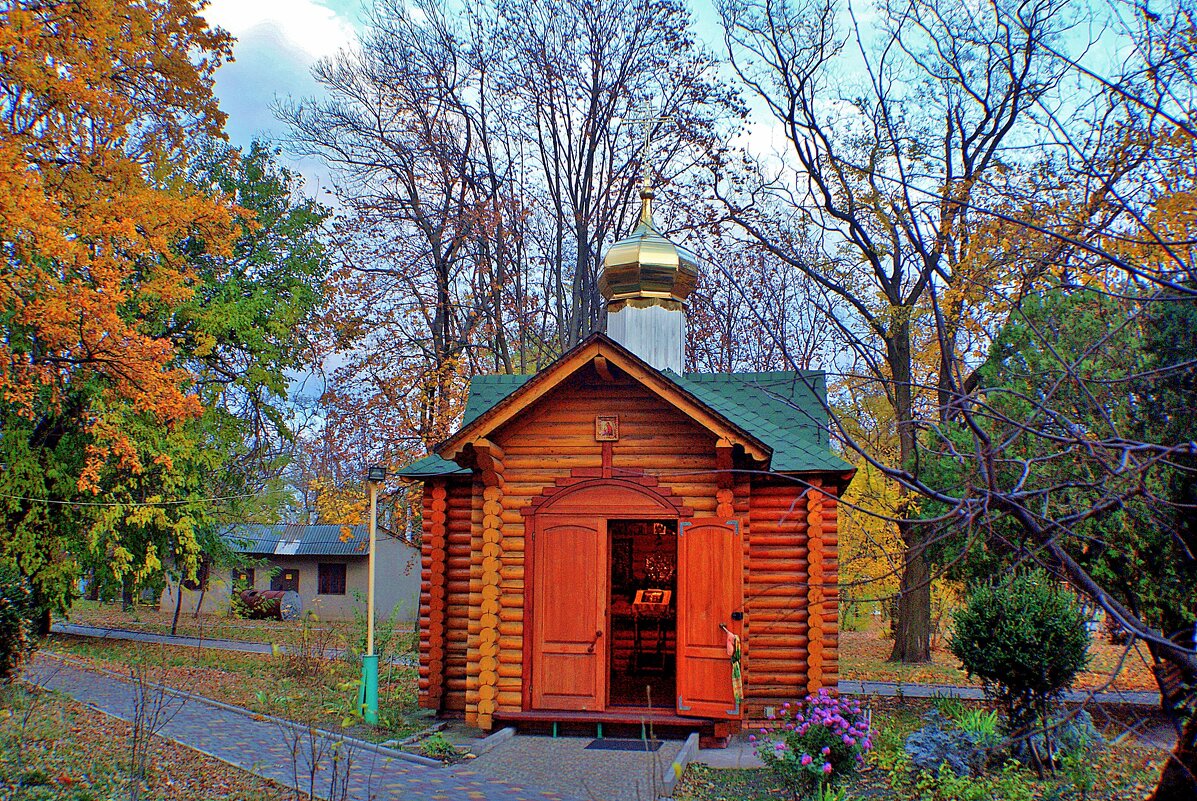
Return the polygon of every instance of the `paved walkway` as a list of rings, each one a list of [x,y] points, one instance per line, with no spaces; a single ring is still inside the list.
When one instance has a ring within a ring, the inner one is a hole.
[[[417,764],[357,746],[337,735],[319,732],[309,737],[307,731],[292,729],[258,715],[214,705],[195,695],[174,698],[166,704],[169,719],[159,732],[164,737],[290,787],[296,787],[296,776],[303,791],[313,787],[317,796],[329,797],[348,775],[349,798],[355,801],[381,801],[400,798],[415,801],[590,801],[603,798],[589,793],[582,787],[571,793],[531,786],[528,782],[507,781],[473,768],[473,762],[451,767],[434,767]],[[131,721],[137,692],[132,684],[109,675],[40,656],[27,674],[28,679],[64,693],[103,712]],[[334,760],[334,745],[341,754]]]
[[[838,681],[839,692],[849,695],[873,695],[885,697],[904,697],[921,698],[950,697],[971,700],[983,700],[984,695],[981,689],[974,687],[846,680]],[[1116,704],[1134,706],[1160,706],[1161,700],[1158,692],[1116,691],[1093,692],[1080,689],[1063,693],[1063,700],[1070,703],[1096,702],[1102,704]]]
[[[681,741],[664,741],[656,752],[597,750],[586,748],[595,741],[589,737],[558,737],[516,735],[502,745],[472,761],[471,768],[498,779],[516,784],[527,783],[560,793],[564,796],[580,795],[591,801],[655,801],[683,745]],[[609,739],[636,747],[636,742]]]
[[[51,627],[51,633],[65,635],[103,639],[109,639],[184,647],[192,647],[269,655],[273,653],[275,645],[270,643],[162,634],[68,623],[54,623]],[[324,653],[325,657],[331,659],[340,659],[346,655],[345,649],[327,649]],[[415,665],[415,660],[411,657],[396,657],[391,663],[405,665]],[[279,646],[286,650],[288,646]]]

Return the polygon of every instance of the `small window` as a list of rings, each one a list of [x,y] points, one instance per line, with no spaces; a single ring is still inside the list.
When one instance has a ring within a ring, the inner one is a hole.
[[[244,589],[253,589],[255,586],[255,572],[254,568],[237,568],[232,571],[231,580],[236,587]]]
[[[346,595],[346,565],[342,563],[320,563],[318,567],[318,594],[325,595]]]
[[[271,578],[271,591],[299,591],[299,570],[295,568],[277,570]]]

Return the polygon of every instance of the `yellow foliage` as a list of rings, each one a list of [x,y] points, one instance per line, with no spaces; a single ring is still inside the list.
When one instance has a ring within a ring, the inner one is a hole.
[[[315,478],[308,483],[315,496],[315,507],[318,523],[341,525],[340,539],[343,543],[352,540],[351,526],[364,524],[370,506],[361,486],[337,486],[328,478]]]
[[[16,412],[32,420],[62,412],[85,383],[102,387],[103,402],[151,414],[165,427],[200,414],[201,403],[189,389],[190,374],[175,363],[175,348],[156,316],[192,295],[190,269],[177,244],[190,236],[203,241],[213,253],[230,252],[236,210],[230,198],[209,195],[184,183],[182,173],[196,138],[219,136],[224,118],[211,91],[214,71],[231,52],[231,39],[225,32],[208,28],[195,0],[84,0],[68,3],[13,0],[0,9],[0,79],[8,97],[0,127],[0,239],[7,249],[0,273],[0,307],[7,316],[6,335],[0,342],[0,397]],[[135,449],[121,427],[109,425],[102,414],[92,414],[86,467],[78,480],[79,490],[98,492],[98,465],[113,460],[132,472],[141,471]]]
[[[839,507],[839,550],[840,580],[846,599],[867,603],[867,608],[872,608],[870,601],[883,602],[893,597],[897,591],[904,550],[895,520],[900,500],[897,485],[875,467],[861,459],[856,476],[845,492]]]

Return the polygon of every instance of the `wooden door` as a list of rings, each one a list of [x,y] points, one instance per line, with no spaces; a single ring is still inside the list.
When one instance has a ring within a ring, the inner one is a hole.
[[[534,534],[534,573],[532,706],[537,709],[595,711],[604,708],[606,695],[606,644],[607,542],[604,520],[566,516],[544,515],[538,517]]]
[[[742,631],[741,622],[732,619],[733,613],[741,612],[743,599],[742,546],[738,520],[692,519],[679,524],[678,550],[677,709],[680,715],[708,718],[739,718],[740,710],[733,693],[731,663],[726,651],[726,635],[720,626],[725,625],[738,634]]]

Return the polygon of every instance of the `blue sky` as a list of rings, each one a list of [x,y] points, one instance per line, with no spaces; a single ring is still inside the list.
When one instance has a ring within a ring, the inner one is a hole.
[[[204,13],[209,22],[224,28],[235,36],[234,61],[222,67],[217,75],[216,92],[228,117],[226,129],[233,144],[245,146],[255,137],[282,138],[286,128],[274,118],[273,107],[277,97],[309,97],[320,91],[309,72],[318,58],[331,55],[352,42],[361,6],[358,0],[214,0]],[[317,163],[288,160],[302,171],[308,181],[307,191],[316,193],[324,181],[324,172]]]
[[[217,76],[216,92],[228,117],[226,129],[233,144],[245,146],[255,137],[282,138],[286,128],[274,117],[273,106],[278,97],[309,97],[320,92],[309,71],[316,60],[352,43],[362,12],[363,0],[213,0],[204,13],[210,23],[224,28],[236,37],[233,62],[222,67]],[[722,47],[716,13],[711,0],[691,1],[699,36],[713,47]],[[298,162],[288,158],[308,178],[308,192],[318,191],[326,173],[315,161]]]

